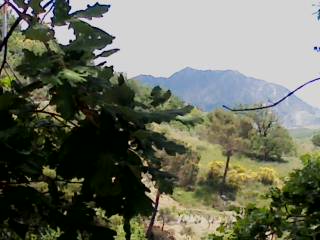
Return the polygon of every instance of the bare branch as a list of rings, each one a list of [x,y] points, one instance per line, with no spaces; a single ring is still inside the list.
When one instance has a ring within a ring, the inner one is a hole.
[[[4,46],[4,53],[2,63],[0,67],[0,77],[2,73],[2,71],[4,68],[7,61],[8,48],[7,44],[8,46],[7,42]]]
[[[9,1],[7,1],[7,4],[16,12],[19,17],[21,17],[21,20],[25,20],[27,23],[31,23],[30,22],[32,18],[33,17],[29,15],[28,16],[27,11],[29,7],[30,6],[26,5],[22,12],[12,3]]]
[[[21,84],[21,81],[16,74],[11,66],[7,60],[6,63],[6,64],[8,68],[14,77],[17,82]]]
[[[45,9],[50,5],[54,3],[54,0],[50,0],[42,7]]]
[[[225,105],[223,105],[223,109],[224,108],[228,110],[236,112],[247,111],[251,111],[264,109],[271,108],[276,106],[288,98],[296,92],[306,86],[312,83],[316,82],[320,80],[320,77],[311,80],[301,85],[297,88],[294,90],[290,92],[285,96],[279,100],[274,103],[268,105],[257,107],[248,108],[236,109],[231,108]]]
[[[44,23],[45,18],[47,17],[49,13],[53,10],[54,6],[53,1],[50,1],[48,2],[52,4],[51,6],[44,15],[41,20],[41,23]],[[50,4],[47,5],[49,6]]]

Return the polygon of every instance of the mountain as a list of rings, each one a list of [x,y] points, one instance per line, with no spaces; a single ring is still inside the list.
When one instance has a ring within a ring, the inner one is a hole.
[[[196,106],[205,111],[211,111],[224,105],[232,107],[244,104],[270,103],[278,100],[290,92],[288,89],[280,85],[246,76],[236,71],[228,70],[200,70],[189,68],[185,68],[180,71],[175,73],[168,78],[160,77],[154,77],[150,75],[140,75],[134,78],[149,86],[154,86],[158,85],[164,88],[170,89],[173,93],[181,98],[185,101]],[[320,126],[320,110],[306,103],[296,96],[293,95],[274,108],[282,123],[288,128],[305,127],[311,127]]]

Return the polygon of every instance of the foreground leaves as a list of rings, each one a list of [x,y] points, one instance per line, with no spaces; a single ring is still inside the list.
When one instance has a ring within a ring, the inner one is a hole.
[[[149,215],[153,209],[152,200],[145,194],[150,190],[142,183],[142,174],[149,174],[155,180],[161,191],[171,192],[172,177],[161,170],[161,162],[155,154],[158,149],[165,150],[168,154],[183,153],[186,148],[168,140],[162,135],[151,130],[148,124],[173,120],[188,113],[192,109],[189,105],[176,109],[157,109],[172,97],[170,92],[164,92],[159,88],[155,88],[148,97],[149,102],[137,101],[136,94],[121,75],[114,74],[112,67],[102,65],[94,66],[94,60],[98,57],[107,57],[117,52],[118,49],[104,51],[105,47],[111,44],[114,37],[82,20],[100,17],[109,10],[109,6],[97,4],[72,13],[68,0],[50,1],[31,1],[27,18],[29,24],[23,34],[27,40],[42,42],[43,50],[39,53],[23,47],[21,63],[16,67],[17,75],[22,77],[13,81],[0,91],[0,221],[0,235],[3,239],[24,238],[32,233],[39,234],[44,228],[60,229],[61,233],[59,239],[113,239],[115,232],[110,229],[106,218],[118,214],[123,217],[126,239],[130,239],[130,219],[137,215]],[[67,25],[74,30],[75,39],[68,44],[62,45],[57,43],[54,32],[55,26]],[[44,14],[50,7],[54,8],[51,26],[43,26],[38,14]],[[104,209],[105,218],[97,217],[95,209]],[[23,1],[11,1],[21,8],[26,6]],[[103,50],[100,54],[96,55],[96,50]]]

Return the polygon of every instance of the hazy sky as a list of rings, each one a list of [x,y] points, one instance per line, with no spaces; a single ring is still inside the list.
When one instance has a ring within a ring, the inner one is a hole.
[[[110,12],[94,23],[116,37],[113,46],[122,50],[118,53],[109,58],[109,63],[114,65],[116,71],[126,72],[131,77],[140,74],[151,74],[157,76],[169,76],[175,72],[187,66],[200,69],[222,70],[227,69],[237,70],[246,75],[283,85],[292,89],[306,81],[320,76],[320,54],[313,50],[314,46],[320,45],[320,23],[313,14],[316,10],[316,0],[309,0],[160,0],[111,0],[98,2],[111,4]],[[320,82],[302,90],[297,96],[314,105],[320,107]],[[86,1],[72,0],[75,9],[96,1]]]

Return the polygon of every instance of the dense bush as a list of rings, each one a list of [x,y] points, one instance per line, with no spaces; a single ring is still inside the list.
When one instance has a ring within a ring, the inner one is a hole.
[[[278,178],[275,170],[271,168],[265,167],[261,167],[256,171],[249,170],[243,167],[237,165],[233,166],[231,164],[228,179],[228,184],[229,186],[237,189],[243,187],[248,183],[253,182],[260,182],[266,185],[271,185],[275,184],[279,182],[279,178]],[[218,183],[222,181],[224,165],[223,161],[213,161],[210,165],[206,180],[209,183],[215,182]]]
[[[199,168],[198,164],[200,160],[200,158],[198,154],[194,152],[190,151],[184,154],[178,154],[174,156],[170,156],[163,151],[160,151],[157,156],[162,160],[163,171],[164,170],[172,175],[176,178],[175,184],[186,189],[192,189],[196,182]]]
[[[271,168],[265,167],[260,167],[258,172],[257,173],[257,179],[262,183],[266,185],[270,185],[275,184],[278,180],[278,178],[275,170]]]
[[[312,139],[312,142],[314,145],[319,147],[320,145],[320,134],[316,134],[312,137],[311,141]]]
[[[299,240],[312,239],[320,239],[320,177],[319,173],[320,169],[320,156],[305,155],[303,158],[304,167],[291,173],[281,189],[275,187],[271,189],[268,195],[271,203],[268,207],[262,208],[258,208],[252,205],[238,212],[237,221],[230,227],[222,225],[219,229],[219,233],[210,235],[209,239],[215,240],[218,239],[238,239],[242,240],[249,239],[253,239],[266,240],[272,237],[280,237],[283,239],[295,239]]]

